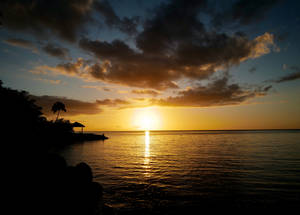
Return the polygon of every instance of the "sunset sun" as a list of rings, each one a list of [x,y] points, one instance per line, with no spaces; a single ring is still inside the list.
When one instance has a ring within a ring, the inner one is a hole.
[[[160,117],[156,110],[152,108],[147,108],[143,109],[138,109],[134,115],[134,126],[139,130],[146,130],[144,131],[151,130],[155,130],[159,128],[160,124]]]

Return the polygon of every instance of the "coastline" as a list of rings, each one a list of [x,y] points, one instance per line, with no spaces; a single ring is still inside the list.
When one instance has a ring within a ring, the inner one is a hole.
[[[99,135],[100,134],[88,133],[73,133],[72,137],[71,135],[72,140],[77,141],[88,141],[99,140],[103,140],[103,141],[110,138],[108,138],[108,137],[103,134]]]

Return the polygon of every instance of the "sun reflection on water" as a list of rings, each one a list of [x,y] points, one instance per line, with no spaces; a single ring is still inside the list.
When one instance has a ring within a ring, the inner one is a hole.
[[[150,131],[145,131],[145,145],[144,160],[144,168],[147,169],[151,166],[149,166],[150,160]],[[145,172],[145,174],[148,174],[148,172]]]

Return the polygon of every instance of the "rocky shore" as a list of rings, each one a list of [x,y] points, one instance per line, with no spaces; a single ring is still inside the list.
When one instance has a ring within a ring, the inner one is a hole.
[[[80,163],[75,166],[68,166],[64,158],[56,154],[47,153],[40,161],[38,166],[42,168],[36,170],[33,175],[38,174],[40,178],[40,180],[32,184],[33,191],[35,194],[36,208],[40,208],[44,211],[40,214],[52,214],[99,215],[109,215],[114,214],[113,209],[105,204],[102,197],[103,193],[103,187],[98,183],[93,180],[93,174],[90,166],[85,163]]]

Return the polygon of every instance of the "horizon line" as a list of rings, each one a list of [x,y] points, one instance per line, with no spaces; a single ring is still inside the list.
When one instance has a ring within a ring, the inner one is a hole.
[[[84,132],[138,132],[151,131],[155,132],[168,131],[300,131],[300,128],[281,128],[279,129],[173,129],[157,130],[153,129],[145,130],[87,130]]]

